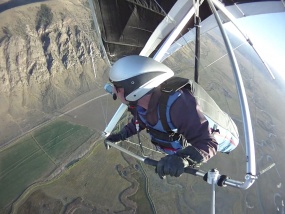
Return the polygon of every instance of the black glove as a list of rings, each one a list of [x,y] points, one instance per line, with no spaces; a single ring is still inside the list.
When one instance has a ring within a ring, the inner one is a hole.
[[[111,134],[104,140],[104,143],[107,150],[111,147],[105,142],[107,141],[115,143],[119,141],[125,140],[127,137],[127,131],[126,133],[125,129],[122,129],[119,133]]]
[[[193,146],[189,146],[185,148],[177,151],[175,155],[176,155],[183,158],[188,161],[189,165],[192,167],[196,167],[196,168],[201,166],[203,162],[204,159],[200,152],[194,147]]]
[[[164,179],[166,175],[168,175],[178,177],[184,172],[184,168],[188,166],[189,165],[187,160],[174,154],[175,155],[168,155],[162,158],[161,159],[158,163],[156,169],[156,171],[161,179]]]
[[[158,163],[156,169],[156,171],[161,179],[162,179],[167,175],[178,177],[184,172],[184,168],[188,166],[195,167],[199,167],[202,165],[204,158],[196,148],[192,146],[189,146],[185,148],[177,151],[174,155],[169,155],[162,158]]]

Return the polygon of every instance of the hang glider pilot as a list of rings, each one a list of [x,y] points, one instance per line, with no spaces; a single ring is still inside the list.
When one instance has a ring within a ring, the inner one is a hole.
[[[209,130],[209,125],[207,120],[200,110],[194,98],[189,90],[185,88],[181,88],[167,98],[164,113],[160,110],[162,99],[162,84],[167,80],[173,78],[174,73],[169,67],[151,58],[133,55],[122,58],[115,62],[110,71],[109,78],[114,87],[112,92],[124,103],[134,108],[129,108],[134,118],[119,132],[109,135],[106,140],[112,142],[116,142],[124,140],[144,129],[150,134],[151,142],[160,150],[167,154],[158,163],[156,171],[161,179],[167,175],[179,177],[187,166],[197,167],[215,156],[217,152],[218,145],[213,135]],[[171,132],[165,130],[165,121],[167,121],[167,125],[171,128]],[[139,128],[135,129],[137,120],[139,124]],[[159,115],[166,113],[166,117]]]

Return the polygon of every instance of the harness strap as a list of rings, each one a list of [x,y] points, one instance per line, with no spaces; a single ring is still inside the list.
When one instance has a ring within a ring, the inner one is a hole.
[[[139,122],[139,118],[138,113],[136,108],[134,108],[135,114],[134,113],[135,119],[135,123],[137,134],[139,144],[141,151],[143,157],[147,157],[144,152],[144,151],[140,138],[140,131]]]
[[[163,128],[166,132],[170,134],[171,132],[172,134],[172,131],[167,121],[167,114],[166,116],[167,110],[167,103],[169,96],[169,94],[165,92],[162,92],[161,97],[160,95],[159,106],[159,113],[161,121]]]
[[[192,87],[190,81],[189,83],[189,79],[178,77],[173,77],[163,83],[161,89],[161,94],[159,102],[159,113],[161,120],[162,125],[165,131],[169,133],[174,133],[168,123],[167,118],[167,103],[170,95],[174,94],[178,90],[187,86],[187,87],[191,93],[192,91]]]
[[[154,138],[160,139],[166,141],[175,141],[180,139],[181,138],[180,134],[172,132],[173,133],[168,133],[159,131],[150,127],[147,127],[147,132],[151,134]]]

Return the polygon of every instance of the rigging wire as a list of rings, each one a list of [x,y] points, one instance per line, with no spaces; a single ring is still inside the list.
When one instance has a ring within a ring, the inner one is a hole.
[[[147,147],[142,145],[143,148],[156,153],[161,154],[165,154],[163,153],[158,150]],[[138,147],[140,147],[140,145],[136,143],[131,141],[128,139],[124,141],[128,143],[129,143]]]
[[[219,58],[206,66],[205,65],[205,70],[208,66],[209,67],[215,63],[219,61],[226,56],[228,56],[227,52],[226,54],[223,55]],[[245,42],[243,43],[242,43],[238,46],[232,49],[235,50],[239,48],[239,47],[246,44]]]
[[[140,135],[140,128],[138,118],[139,117],[138,114],[137,109],[135,109],[136,113],[135,111],[135,117],[134,115],[135,119],[135,125],[137,133],[138,141],[141,151],[143,157],[147,157],[145,154],[143,149],[141,140]]]
[[[231,0],[232,2],[238,10],[242,15],[243,16],[245,17],[246,16],[237,4],[232,0]]]
[[[172,23],[173,22],[174,24],[174,22],[168,15],[161,5],[156,1],[158,0],[154,0],[154,1],[161,10],[165,16],[169,18],[169,21],[170,19]]]
[[[109,104],[109,99],[107,96],[107,101],[105,102],[107,102],[105,106],[106,107],[104,107],[102,99],[101,100],[101,106],[103,114],[105,125],[106,127],[108,123],[107,121],[108,115],[108,109],[107,111]]]

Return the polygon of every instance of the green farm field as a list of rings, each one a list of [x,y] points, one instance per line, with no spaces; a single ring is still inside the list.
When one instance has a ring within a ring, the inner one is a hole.
[[[30,133],[16,142],[5,148],[0,151],[0,167],[1,171],[0,180],[0,210],[1,210],[11,203],[26,189],[31,185],[37,182],[44,180],[56,169],[64,163],[77,149],[94,136],[94,131],[86,127],[74,124],[64,121],[58,120],[40,129]],[[76,159],[78,157],[72,157],[72,159]]]

